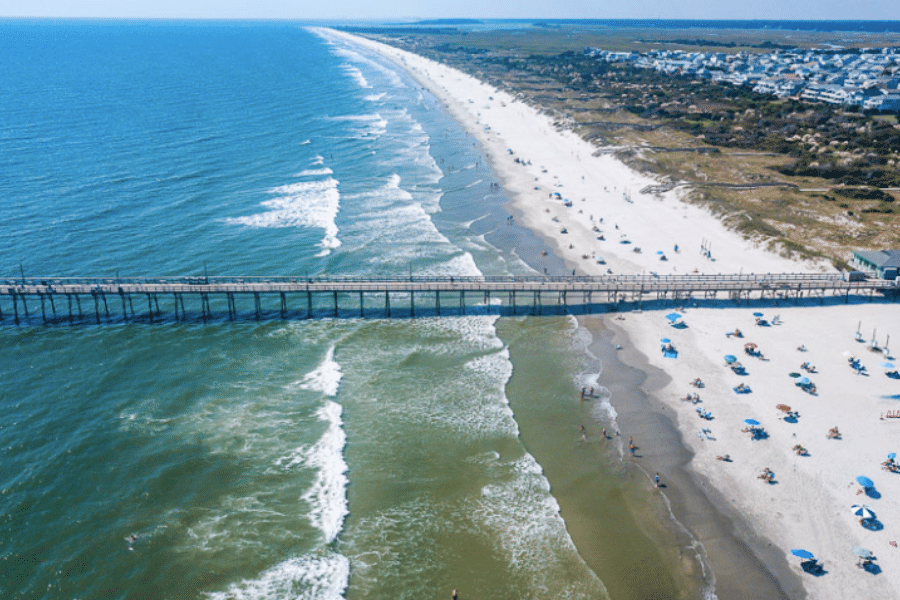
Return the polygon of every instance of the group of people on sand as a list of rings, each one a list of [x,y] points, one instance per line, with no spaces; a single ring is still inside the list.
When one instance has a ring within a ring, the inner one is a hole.
[[[767,467],[763,469],[760,475],[756,477],[770,483],[774,483],[774,472]]]
[[[694,394],[689,393],[684,397],[680,399],[686,402],[690,402],[694,404],[700,403],[701,401],[699,394],[694,393]]]
[[[802,456],[808,456],[808,450],[800,444],[796,444],[792,449],[797,455]]]

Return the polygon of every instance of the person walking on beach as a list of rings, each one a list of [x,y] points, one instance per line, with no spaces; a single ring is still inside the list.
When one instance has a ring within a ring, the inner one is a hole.
[[[660,480],[658,472],[655,475],[655,487],[658,488],[659,488],[660,482]]]
[[[452,592],[452,600],[458,600],[458,594],[456,589],[453,589]]]

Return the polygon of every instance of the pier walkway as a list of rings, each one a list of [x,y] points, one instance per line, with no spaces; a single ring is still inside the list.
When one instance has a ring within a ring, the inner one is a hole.
[[[310,318],[323,312],[321,296],[328,296],[328,313],[338,317],[342,308],[364,317],[367,298],[388,316],[392,316],[391,301],[408,315],[415,316],[417,304],[440,316],[442,303],[455,314],[465,314],[466,306],[502,304],[504,295],[513,315],[520,308],[540,314],[542,307],[550,305],[568,310],[570,304],[591,307],[636,303],[652,300],[748,300],[752,298],[780,300],[842,296],[848,303],[850,296],[882,296],[895,301],[900,291],[899,282],[876,279],[849,280],[840,274],[779,273],[775,274],[696,275],[611,275],[607,276],[411,277],[356,278],[332,277],[202,277],[130,278],[30,278],[0,279],[0,321],[29,319],[39,303],[42,321],[109,320],[119,314],[124,320],[161,318],[166,308],[174,311],[175,320],[197,313],[205,320],[213,315],[210,299],[228,306],[217,311],[233,320],[238,312],[237,298],[253,297],[254,303],[250,313],[262,318],[264,297],[278,297],[280,316],[300,311]],[[185,297],[193,298],[189,304],[200,308],[190,313],[185,307]],[[117,297],[122,311],[109,307]],[[67,303],[67,313],[56,304]]]

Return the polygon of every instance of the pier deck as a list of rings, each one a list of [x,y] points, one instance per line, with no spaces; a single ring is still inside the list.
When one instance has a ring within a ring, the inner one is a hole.
[[[20,303],[25,317],[30,315],[28,301],[38,300],[44,322],[48,321],[48,302],[54,319],[59,320],[55,300],[65,298],[69,305],[68,320],[73,321],[72,300],[76,300],[79,318],[83,319],[82,298],[93,304],[94,318],[100,323],[101,305],[106,318],[110,319],[109,298],[121,298],[123,318],[145,315],[151,320],[160,315],[159,296],[173,298],[175,316],[185,315],[184,296],[200,298],[203,319],[212,314],[209,297],[227,300],[229,318],[233,318],[237,311],[235,297],[250,296],[254,298],[257,318],[261,315],[261,296],[280,295],[280,314],[287,312],[288,297],[305,296],[307,312],[312,317],[314,298],[326,294],[333,298],[334,315],[338,315],[339,295],[357,295],[360,314],[365,311],[365,295],[382,294],[387,317],[391,314],[390,303],[391,295],[404,297],[408,310],[414,315],[416,298],[423,300],[440,315],[441,294],[455,295],[463,312],[468,304],[485,303],[504,294],[515,312],[517,295],[527,297],[526,302],[537,310],[546,303],[566,307],[569,303],[595,306],[652,300],[730,299],[738,301],[751,298],[792,299],[833,296],[883,296],[896,300],[900,287],[897,282],[878,279],[848,280],[840,274],[781,273],[777,274],[691,275],[628,275],[552,277],[529,276],[503,277],[406,277],[382,278],[292,277],[39,278],[0,279],[0,321],[4,318],[3,308],[18,324]],[[137,314],[133,307],[135,297],[146,298],[148,311]]]

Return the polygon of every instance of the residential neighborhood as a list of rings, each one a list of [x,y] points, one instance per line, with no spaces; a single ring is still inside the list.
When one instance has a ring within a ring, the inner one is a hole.
[[[792,97],[805,101],[854,106],[867,111],[900,111],[900,48],[867,48],[849,51],[815,50],[779,50],[771,53],[737,52],[689,52],[678,50],[654,50],[647,52],[614,52],[587,47],[585,54],[608,62],[629,63],[635,67],[653,69],[669,74],[679,74],[738,85],[751,86],[754,91],[782,98]]]

